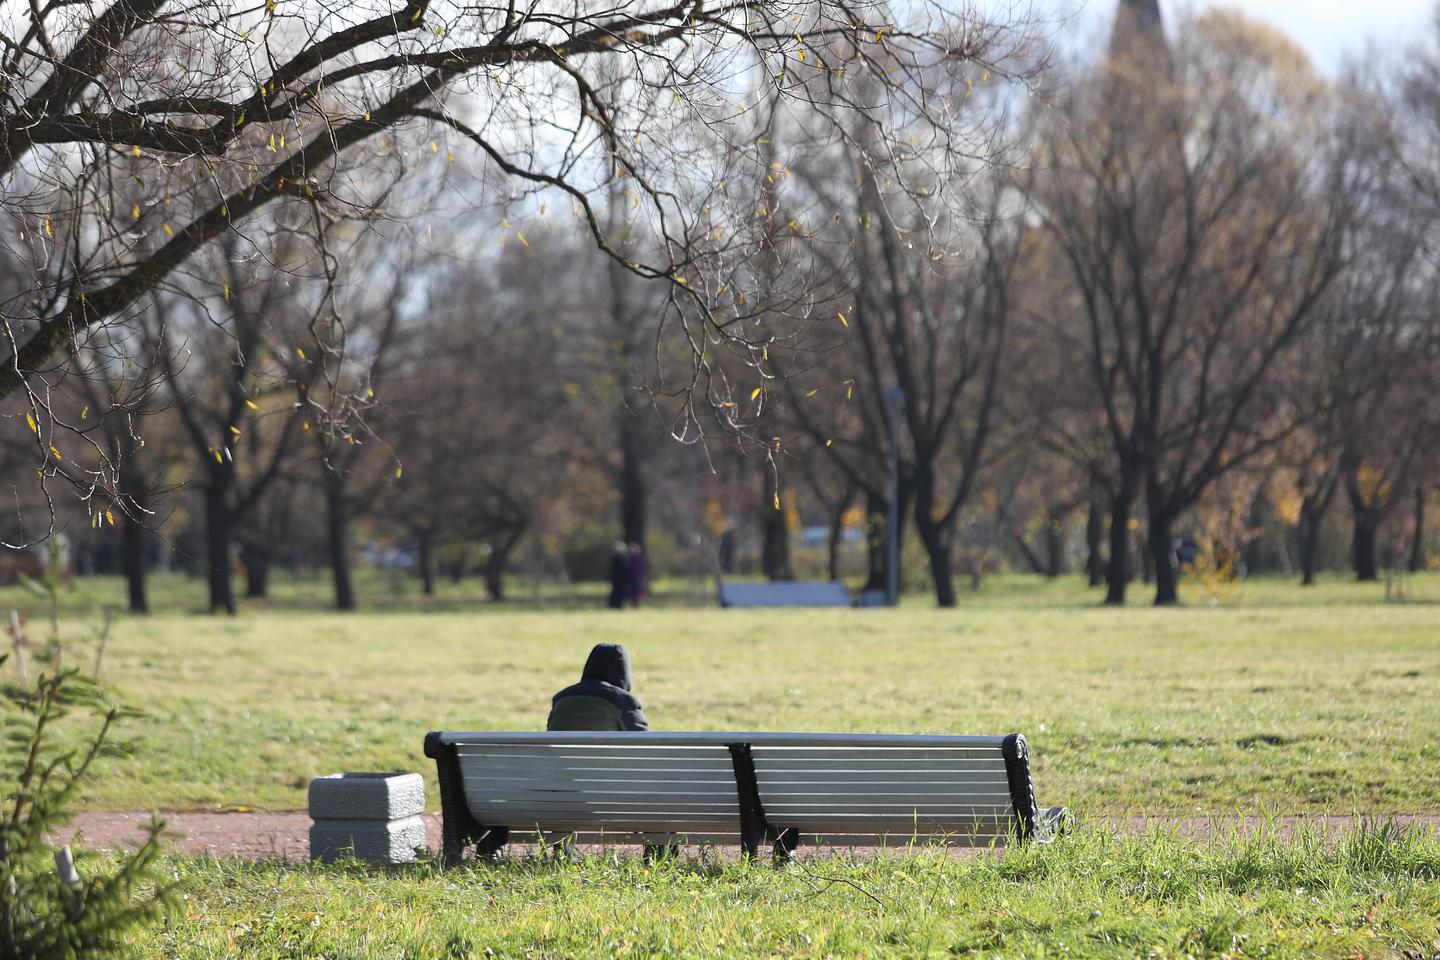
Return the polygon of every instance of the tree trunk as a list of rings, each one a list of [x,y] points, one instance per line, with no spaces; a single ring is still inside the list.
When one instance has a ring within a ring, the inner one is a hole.
[[[1045,574],[1047,569],[1046,563],[1035,551],[1026,540],[1024,531],[1008,517],[1002,507],[998,512],[997,521],[1002,524],[1006,532],[1019,550],[1031,572],[1040,575]]]
[[[948,531],[933,523],[917,524],[917,529],[929,560],[936,593],[937,605],[942,608],[954,608],[957,603],[954,587]],[[917,517],[920,502],[917,497]]]
[[[268,594],[268,576],[271,564],[271,558],[268,550],[251,547],[242,547],[242,559],[246,573],[246,597],[250,599],[265,598]]]
[[[1151,512],[1148,518],[1149,525],[1148,538],[1149,547],[1148,551],[1153,569],[1156,591],[1154,603],[1158,607],[1178,604],[1178,573],[1172,535],[1173,518],[1165,511]]]
[[[1065,540],[1064,533],[1064,516],[1047,515],[1045,534],[1046,560],[1045,576],[1051,579],[1058,578],[1064,571],[1065,562],[1064,557]]]
[[[1325,504],[1313,496],[1306,496],[1302,502],[1297,533],[1297,545],[1302,575],[1301,586],[1312,586],[1315,582],[1318,565],[1319,544]]]
[[[622,461],[620,475],[621,520],[624,541],[645,547],[647,522],[646,499],[647,494],[643,466],[643,443],[637,418],[629,410],[622,410],[620,428]]]
[[[211,472],[210,480],[204,491],[206,519],[206,553],[210,612],[224,612],[232,615],[237,611],[231,581],[231,569],[229,548],[231,520],[227,502],[230,479],[228,471],[216,470]]]
[[[956,605],[950,554],[950,530],[935,521],[935,494],[932,475],[921,471],[915,479],[914,521],[931,567],[938,607],[951,608]]]
[[[327,543],[335,593],[336,608],[341,611],[353,611],[357,606],[348,555],[347,518],[344,500],[343,480],[333,474],[327,474],[325,482],[325,495],[327,530]]]
[[[1127,470],[1122,472],[1121,483],[1111,502],[1109,557],[1106,569],[1107,594],[1104,602],[1108,605],[1121,605],[1125,603],[1127,586],[1130,578],[1129,550],[1129,525],[1131,513],[1138,489],[1138,484],[1133,474]]]
[[[764,467],[764,500],[761,505],[763,538],[762,557],[762,571],[767,579],[773,581],[789,581],[794,579],[784,505],[779,499],[778,479],[768,463]]]
[[[1091,494],[1086,526],[1086,539],[1087,549],[1086,570],[1090,587],[1096,587],[1104,583],[1106,564],[1102,553],[1103,549],[1105,529],[1105,513],[1101,494],[1097,490]]]
[[[247,599],[260,599],[268,596],[268,576],[273,559],[271,546],[255,539],[252,535],[248,534],[242,537],[241,548],[241,561],[245,571],[246,586],[245,595]]]
[[[143,515],[144,501],[139,493],[131,494],[132,515],[124,517],[122,526],[121,563],[128,590],[128,608],[131,613],[144,614],[149,612],[146,584],[145,549],[148,531],[138,518]]]
[[[1352,549],[1353,564],[1358,580],[1362,582],[1373,582],[1379,580],[1379,571],[1377,559],[1377,538],[1380,519],[1378,511],[1371,508],[1357,508],[1354,514],[1354,531]]]
[[[492,603],[504,600],[504,575],[509,557],[520,540],[525,530],[524,526],[510,530],[500,543],[494,546],[486,560],[484,573],[487,592]]]
[[[827,549],[827,576],[830,581],[840,581],[840,562],[841,540],[844,529],[844,518],[850,507],[853,497],[853,493],[848,493],[832,512],[829,525]]]
[[[436,575],[433,538],[431,534],[425,533],[418,536],[418,560],[419,573],[422,583],[422,591],[425,596],[434,596]]]
[[[883,496],[879,496],[867,490],[865,502],[865,530],[867,553],[867,580],[862,590],[867,591],[885,591],[887,583],[886,573],[887,555],[887,528],[888,504]]]
[[[1414,506],[1412,539],[1408,564],[1408,570],[1412,573],[1423,571],[1426,567],[1424,536],[1426,503],[1426,489],[1424,485],[1418,485],[1414,492]]]
[[[866,492],[866,502],[867,580],[863,590],[884,592],[887,588],[888,546],[887,538],[889,503],[887,497]],[[910,488],[902,479],[898,505],[897,555],[902,557],[906,526],[905,519],[909,510]],[[900,576],[896,578],[901,594],[904,590],[903,573],[903,562],[901,562]]]

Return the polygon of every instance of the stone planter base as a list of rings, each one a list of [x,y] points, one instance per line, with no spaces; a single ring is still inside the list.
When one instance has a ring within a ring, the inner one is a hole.
[[[350,855],[379,865],[414,862],[417,849],[425,846],[425,828],[419,816],[424,811],[424,784],[421,775],[410,773],[342,773],[312,780],[309,791],[309,811],[313,821],[310,834],[312,860],[330,860]]]
[[[330,861],[351,856],[371,863],[386,864],[410,863],[415,861],[417,848],[424,848],[426,841],[425,825],[419,816],[413,816],[391,821],[317,820],[313,822],[310,831],[311,860]]]

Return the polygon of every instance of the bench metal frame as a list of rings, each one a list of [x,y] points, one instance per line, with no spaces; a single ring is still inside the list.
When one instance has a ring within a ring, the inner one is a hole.
[[[612,746],[616,747],[713,746],[727,749],[733,766],[739,817],[736,826],[743,854],[757,856],[762,844],[770,844],[778,856],[787,856],[801,843],[798,829],[772,822],[765,812],[753,757],[754,747],[889,748],[962,748],[999,749],[1003,758],[1014,822],[1013,838],[1021,842],[1050,839],[1069,828],[1069,813],[1063,806],[1041,810],[1036,802],[1025,738],[1016,732],[1003,737],[871,734],[603,732],[489,732],[453,733],[436,731],[426,735],[424,753],[437,764],[442,814],[443,852],[447,863],[458,860],[467,846],[475,845],[478,856],[494,856],[509,840],[510,828],[479,823],[467,802],[459,747],[463,745],[506,746]]]

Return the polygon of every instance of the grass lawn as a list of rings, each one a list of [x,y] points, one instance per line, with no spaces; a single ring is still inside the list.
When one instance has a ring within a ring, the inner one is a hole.
[[[1430,602],[1384,603],[1381,587],[1336,582],[1308,591],[1276,581],[1243,584],[1184,609],[1105,609],[1077,582],[1014,578],[967,597],[959,610],[938,611],[918,597],[900,610],[734,611],[672,607],[621,613],[585,607],[543,611],[456,602],[430,613],[415,604],[353,616],[275,605],[228,618],[174,612],[118,621],[105,658],[104,679],[147,716],[126,726],[139,755],[111,769],[86,800],[89,809],[232,807],[303,809],[308,779],[337,770],[430,769],[420,750],[427,729],[541,729],[552,691],[576,678],[589,644],[605,640],[626,642],[635,658],[639,693],[655,726],[668,729],[1026,733],[1032,742],[1041,803],[1066,803],[1081,814],[1363,813],[1440,812],[1440,607]],[[87,612],[119,584],[87,583],[70,606]],[[84,612],[63,624],[64,635],[81,639],[93,628],[93,614]],[[1440,597],[1440,577],[1417,577],[1411,595]],[[175,579],[156,586],[174,608],[187,587]],[[31,633],[44,635],[43,617],[30,606]]]
[[[173,864],[181,900],[169,923],[138,938],[141,957],[359,960],[363,958],[616,957],[1295,957],[1428,959],[1440,951],[1440,839],[1371,830],[1326,843],[1313,835],[1281,842],[1272,836],[1222,839],[1203,846],[1164,835],[1119,838],[1091,830],[1048,848],[1011,849],[1002,855],[950,859],[924,850],[870,858],[809,860],[780,870],[759,864],[684,862],[647,866],[632,858],[594,857],[579,866],[534,860],[505,861],[441,871],[431,863],[384,873],[357,866],[321,867],[188,860]]]
[[[309,778],[340,769],[429,769],[420,752],[426,729],[539,729],[551,692],[576,676],[590,643],[618,639],[633,650],[639,691],[658,728],[826,730],[1028,734],[1041,803],[1068,803],[1088,826],[1059,844],[956,859],[921,851],[807,860],[784,870],[707,858],[648,867],[627,856],[594,857],[579,865],[523,858],[444,871],[429,863],[395,871],[172,858],[165,864],[178,896],[169,920],[134,937],[141,957],[430,958],[621,956],[1387,957],[1426,960],[1440,954],[1440,836],[1371,828],[1339,838],[1223,835],[1201,842],[1163,833],[1115,837],[1096,821],[1115,814],[1440,813],[1440,576],[1412,581],[1409,603],[1384,603],[1382,587],[1332,582],[1309,592],[1279,581],[1249,582],[1209,594],[1192,587],[1186,609],[1105,609],[1074,580],[997,579],[947,612],[916,596],[898,611],[725,611],[687,608],[704,590],[678,583],[656,608],[619,614],[594,608],[591,595],[486,606],[465,586],[426,604],[396,589],[358,616],[325,612],[323,583],[280,583],[276,598],[231,619],[196,615],[197,587],[173,577],[155,583],[162,614],[116,621],[103,678],[146,715],[123,728],[138,753],[108,768],[83,804],[90,809],[232,807],[302,808]],[[82,660],[100,608],[121,596],[114,580],[77,586],[62,626],[72,660]],[[14,590],[0,591],[0,607],[21,606],[37,638],[45,633],[43,611]]]

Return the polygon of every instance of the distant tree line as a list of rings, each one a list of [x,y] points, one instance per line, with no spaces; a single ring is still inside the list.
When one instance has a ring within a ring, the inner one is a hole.
[[[356,556],[409,565],[429,595],[443,576],[478,573],[498,600],[517,567],[559,578],[590,573],[616,538],[675,556],[697,572],[745,564],[776,580],[797,576],[796,529],[824,529],[827,575],[884,587],[891,454],[898,454],[904,576],[953,607],[957,582],[1009,566],[1051,576],[1080,571],[1115,604],[1143,579],[1160,605],[1178,601],[1183,571],[1216,580],[1278,568],[1306,584],[1344,558],[1362,581],[1433,563],[1427,515],[1440,467],[1440,328],[1431,306],[1440,205],[1440,51],[1430,38],[1391,77],[1322,76],[1287,38],[1231,12],[1206,12],[1165,32],[1143,3],[1125,3],[1104,55],[1072,64],[1052,63],[1030,23],[822,2],[657,9],[626,3],[593,18],[560,9],[474,15],[423,4],[392,11],[334,10],[321,35],[296,33],[283,8],[174,23],[159,4],[117,3],[85,25],[31,10],[29,35],[6,53],[0,398],[4,544],[16,550],[63,531],[85,563],[125,572],[132,610],[146,610],[145,572],[175,562],[206,578],[213,611],[268,593],[272,569],[327,571],[338,609],[357,607]],[[269,50],[265,71],[235,67],[226,44]],[[190,69],[157,72],[146,48]],[[859,529],[858,565],[840,547]]]

